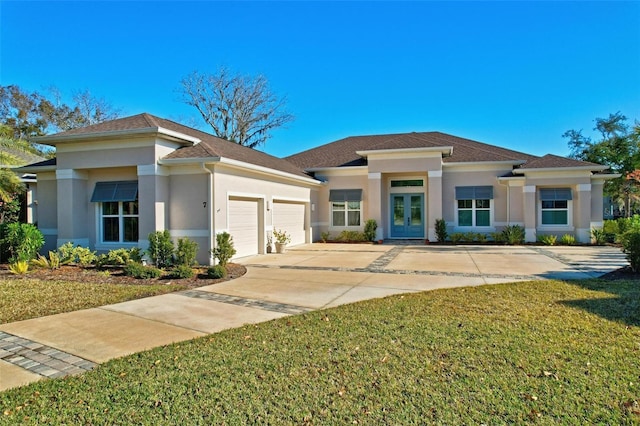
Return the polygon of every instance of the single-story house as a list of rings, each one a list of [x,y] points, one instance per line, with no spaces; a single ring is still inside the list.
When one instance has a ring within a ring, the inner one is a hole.
[[[604,181],[614,176],[604,173],[605,166],[549,155],[539,157],[437,132],[348,137],[283,159],[230,142],[180,124],[145,113],[38,138],[36,142],[56,146],[56,158],[22,167],[22,171],[38,174],[37,224],[45,236],[47,251],[70,241],[102,252],[117,247],[148,247],[147,234],[159,230],[169,230],[173,238],[188,237],[199,244],[198,262],[211,263],[209,251],[215,245],[215,235],[226,230],[233,236],[238,258],[266,252],[267,237],[274,228],[286,230],[292,237],[292,245],[317,241],[323,231],[336,235],[344,230],[362,230],[367,219],[378,221],[378,238],[435,240],[435,219],[444,218],[450,232],[495,232],[512,223],[524,226],[528,242],[541,233],[572,234],[580,241],[589,242],[591,229],[601,227],[603,214],[602,190]]]

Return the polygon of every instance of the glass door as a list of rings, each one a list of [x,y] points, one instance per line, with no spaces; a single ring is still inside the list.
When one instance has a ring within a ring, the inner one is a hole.
[[[391,238],[424,238],[424,201],[423,194],[391,194]]]

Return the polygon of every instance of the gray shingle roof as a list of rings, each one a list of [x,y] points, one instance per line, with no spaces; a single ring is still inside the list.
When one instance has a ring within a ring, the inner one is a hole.
[[[519,168],[526,169],[535,169],[558,168],[587,167],[593,167],[600,170],[602,166],[598,164],[564,157],[557,156],[552,154],[548,154],[544,156],[528,162]]]

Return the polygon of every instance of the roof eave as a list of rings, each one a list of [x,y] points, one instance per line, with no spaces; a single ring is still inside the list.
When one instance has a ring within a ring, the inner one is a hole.
[[[427,152],[439,152],[445,155],[452,155],[453,151],[453,146],[443,146],[441,147],[431,147],[409,148],[390,149],[370,150],[364,150],[356,151],[356,155],[357,154],[363,157],[374,154],[376,155],[393,154],[418,153]]]
[[[480,161],[458,162],[443,162],[443,167],[461,166],[470,165],[487,165],[491,164],[500,165],[508,165],[515,166],[525,164],[527,160],[503,160],[495,161],[492,160],[488,161]]]
[[[306,171],[312,173],[325,171],[336,170],[349,170],[368,169],[368,166],[364,165],[366,166],[335,166],[321,167],[309,168],[303,169]]]
[[[41,144],[55,146],[60,143],[64,143],[91,140],[118,139],[124,139],[131,136],[158,135],[164,136],[171,140],[179,142],[190,147],[202,141],[200,139],[183,133],[160,127],[148,127],[138,129],[120,130],[91,133],[81,133],[70,135],[63,135],[65,134],[43,136],[31,138],[31,141]]]
[[[528,172],[541,172],[564,171],[601,171],[606,170],[610,167],[606,166],[586,166],[564,167],[556,167],[534,168],[526,168],[514,169],[512,173],[520,174],[524,174]]]

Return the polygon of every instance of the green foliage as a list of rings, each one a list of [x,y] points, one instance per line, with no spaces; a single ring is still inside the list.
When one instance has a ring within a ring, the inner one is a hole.
[[[175,255],[177,265],[191,266],[196,264],[196,258],[198,250],[198,244],[188,238],[179,238]]]
[[[43,235],[33,224],[16,223],[7,224],[3,229],[3,235],[0,241],[4,247],[9,256],[9,261],[14,262],[20,260],[27,262],[35,258],[39,250],[44,244],[44,239]]]
[[[162,274],[161,270],[155,267],[151,266],[146,266],[136,262],[129,262],[124,268],[124,272],[126,276],[131,276],[138,279],[146,279],[159,278]]]
[[[555,245],[557,242],[557,236],[555,235],[549,234],[545,234],[543,235],[538,235],[537,239],[539,243],[546,245],[551,246]]]
[[[462,233],[457,232],[451,234],[450,237],[452,243],[457,244],[464,240],[464,234]]]
[[[27,273],[29,268],[29,262],[25,260],[17,260],[10,263],[8,268],[11,273],[17,275],[23,275]]]
[[[560,244],[565,245],[575,245],[576,243],[576,239],[574,235],[569,234],[565,234],[561,237],[560,242]]]
[[[366,241],[374,241],[376,234],[377,227],[377,223],[374,219],[370,219],[365,222],[364,233],[364,234]]]
[[[321,233],[321,240],[324,244],[325,243],[330,240],[330,232],[326,231],[325,231]]]
[[[591,232],[592,242],[596,245],[600,246],[605,245],[608,241],[607,235],[605,233],[603,229],[592,228]]]
[[[18,220],[20,208],[20,197],[26,189],[18,177],[12,170],[5,168],[0,168],[0,224],[15,222]],[[0,148],[0,154],[2,151]]]
[[[225,267],[219,264],[209,267],[207,270],[207,274],[208,278],[217,279],[221,279],[226,277],[227,276],[227,272]]]
[[[159,268],[165,268],[173,265],[174,261],[174,253],[175,247],[168,230],[158,231],[153,232],[148,235],[149,245],[148,251],[151,261]]]
[[[31,261],[31,264],[37,267],[43,268],[47,268],[52,270],[59,269],[63,263],[61,260],[60,254],[56,251],[49,251],[48,258],[38,254],[38,258]]]
[[[92,251],[88,248],[80,246],[74,246],[72,242],[67,242],[58,248],[57,251],[63,264],[69,263],[73,263],[84,266],[94,263],[97,259],[96,252]]]
[[[362,232],[357,231],[343,230],[336,238],[335,240],[341,242],[360,242],[367,241],[365,234]]]
[[[102,254],[98,256],[95,262],[98,267],[109,266],[123,266],[131,262],[135,262],[140,263],[142,259],[142,254],[140,248],[132,248],[130,249],[120,248],[118,249],[111,250],[106,254]]]
[[[212,251],[211,249],[211,254],[216,258],[220,266],[225,267],[229,260],[235,255],[237,251],[234,247],[233,239],[231,235],[227,232],[223,232],[216,235],[216,246]],[[274,232],[275,235],[275,229]]]
[[[487,234],[481,233],[476,233],[474,238],[476,242],[482,243],[487,242],[488,238]]]
[[[275,240],[275,242],[282,244],[289,244],[291,240],[290,236],[285,230],[281,230],[273,229],[272,235]]]
[[[626,255],[626,257],[630,264],[631,269],[635,272],[640,272],[640,230],[632,230],[625,233],[621,239],[623,250]]]
[[[173,268],[170,274],[171,277],[177,279],[181,279],[192,278],[194,275],[194,271],[190,266],[183,264],[179,264]]]
[[[504,243],[506,242],[504,234],[501,232],[493,232],[489,234],[490,239],[496,243]]]
[[[507,244],[511,245],[515,245],[524,244],[525,240],[525,231],[523,227],[518,225],[509,225],[503,229],[502,234],[504,240]]]
[[[435,229],[437,240],[440,244],[446,241],[448,237],[446,221],[444,219],[440,218],[441,219],[436,219],[435,224]]]

